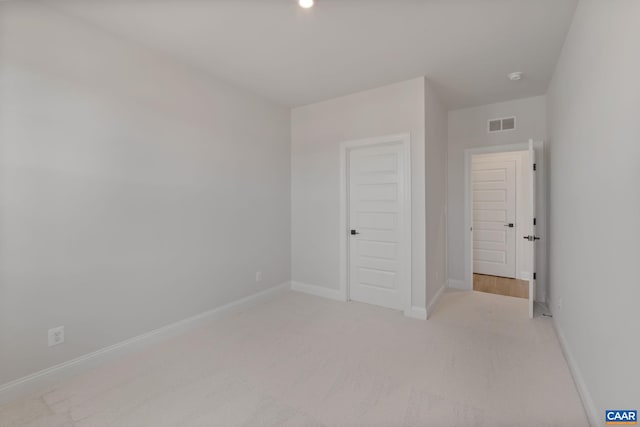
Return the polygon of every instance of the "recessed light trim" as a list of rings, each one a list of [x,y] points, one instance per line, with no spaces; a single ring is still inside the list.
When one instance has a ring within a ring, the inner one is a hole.
[[[314,6],[314,0],[299,0],[298,2],[300,6],[301,7],[307,9],[308,9]]]

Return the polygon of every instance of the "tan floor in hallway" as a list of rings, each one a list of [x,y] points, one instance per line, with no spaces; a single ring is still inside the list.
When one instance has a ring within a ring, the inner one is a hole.
[[[357,303],[341,303],[288,291],[276,299],[217,321],[106,365],[23,400],[0,407],[0,426],[296,426],[453,426],[536,426],[587,427],[583,409],[549,318],[526,319],[526,300],[473,292],[446,292],[429,322],[406,318],[399,312]]]
[[[477,274],[474,273],[473,278],[473,289],[476,291],[521,298],[528,298],[528,289],[529,285],[528,281],[501,277]]]

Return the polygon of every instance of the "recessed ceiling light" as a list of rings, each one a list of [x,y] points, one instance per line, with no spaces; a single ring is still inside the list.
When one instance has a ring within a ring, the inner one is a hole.
[[[314,4],[314,0],[299,0],[299,4],[301,7],[306,9],[311,8]]]
[[[509,74],[508,73],[508,78],[512,81],[518,81],[522,79],[523,77],[523,73],[521,72],[514,72]]]

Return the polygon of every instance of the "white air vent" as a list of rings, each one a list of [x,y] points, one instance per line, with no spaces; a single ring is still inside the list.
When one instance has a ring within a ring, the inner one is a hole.
[[[488,121],[488,132],[491,133],[504,131],[515,130],[516,128],[516,117],[509,117],[505,118],[492,119]]]

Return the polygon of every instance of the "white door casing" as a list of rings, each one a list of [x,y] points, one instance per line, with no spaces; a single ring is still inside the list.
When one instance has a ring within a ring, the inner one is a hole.
[[[532,224],[531,233],[527,238],[531,245],[530,256],[530,264],[531,272],[529,279],[529,317],[533,319],[534,311],[534,303],[536,292],[536,239],[538,239],[536,232],[537,225],[536,200],[537,200],[536,193],[537,188],[536,183],[536,176],[537,168],[534,144],[533,140],[529,140],[529,165],[530,183],[529,218]]]
[[[352,142],[346,152],[345,166],[346,170],[346,199],[347,203],[345,229],[347,249],[346,253],[347,299],[402,310],[409,309],[411,288],[410,187],[408,136],[381,138]]]
[[[472,163],[473,221],[473,273],[516,278],[516,164],[516,160],[480,161],[474,159]]]

